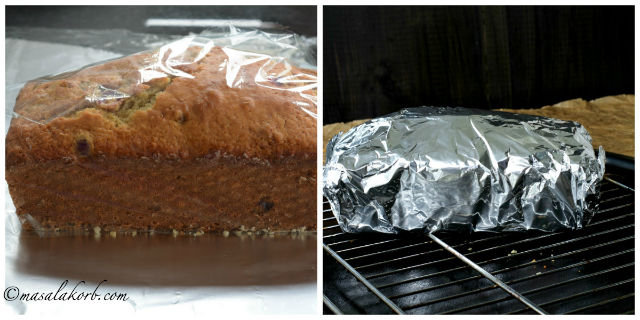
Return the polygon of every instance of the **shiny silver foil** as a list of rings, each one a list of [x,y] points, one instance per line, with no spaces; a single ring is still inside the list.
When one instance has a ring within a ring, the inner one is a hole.
[[[333,138],[327,145],[327,157],[323,175],[324,184],[323,191],[342,229],[346,232],[362,232],[373,231],[387,233],[410,231],[434,232],[439,230],[504,231],[579,229],[587,224],[597,209],[599,197],[599,186],[604,173],[605,153],[601,146],[596,154],[593,150],[589,133],[580,123],[535,116],[459,108],[424,107],[408,109],[369,121]]]

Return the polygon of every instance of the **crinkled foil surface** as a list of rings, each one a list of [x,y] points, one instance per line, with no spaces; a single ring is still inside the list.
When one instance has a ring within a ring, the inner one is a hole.
[[[580,123],[541,117],[461,108],[424,107],[408,109],[372,120],[334,137],[327,146],[327,159],[323,174],[324,183],[323,190],[342,229],[346,232],[370,232],[396,233],[407,231],[434,232],[440,230],[487,231],[522,231],[527,230],[556,231],[564,229],[578,229],[586,225],[598,207],[600,182],[604,174],[605,154],[601,146],[596,154],[591,145],[591,136]]]

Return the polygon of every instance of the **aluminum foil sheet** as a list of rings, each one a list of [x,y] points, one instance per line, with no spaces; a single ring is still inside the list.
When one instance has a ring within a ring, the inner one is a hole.
[[[534,116],[460,108],[424,107],[408,109],[369,121],[333,138],[327,145],[327,157],[323,175],[324,185],[323,190],[342,229],[346,232],[367,232],[398,233],[406,231],[434,232],[440,230],[473,231],[514,231],[535,230],[552,232],[564,229],[578,229],[586,225],[598,208],[600,182],[604,173],[605,153],[601,146],[596,154],[592,147],[590,134],[580,123]]]

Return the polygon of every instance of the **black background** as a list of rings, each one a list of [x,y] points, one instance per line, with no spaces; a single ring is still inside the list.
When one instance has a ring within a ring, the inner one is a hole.
[[[331,123],[383,115],[405,107],[428,105],[461,106],[480,108],[497,108],[502,107],[523,108],[538,107],[574,98],[593,99],[602,96],[634,92],[634,10],[633,6],[619,7],[405,7],[358,7],[324,6],[324,123]]]
[[[178,35],[201,31],[205,28],[189,28],[145,27],[145,21],[150,18],[199,19],[259,19],[263,21],[278,23],[283,29],[307,36],[316,36],[317,22],[317,6],[6,6],[6,25],[18,27],[37,27],[79,29],[111,29],[115,27],[141,33],[169,34]]]

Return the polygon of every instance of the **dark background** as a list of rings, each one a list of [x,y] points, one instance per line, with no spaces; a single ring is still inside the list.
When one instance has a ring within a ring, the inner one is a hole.
[[[460,106],[479,108],[524,108],[539,107],[574,98],[592,99],[604,96],[634,92],[634,10],[633,6],[617,7],[400,7],[348,7],[324,6],[324,124],[380,116],[402,108],[429,105]]]
[[[287,30],[307,36],[316,36],[317,20],[317,8],[313,6],[6,6],[6,25],[16,27],[36,27],[78,29],[111,29],[115,27],[135,32],[161,34],[186,34],[190,32],[201,32],[204,28],[193,27],[189,28],[165,27],[145,27],[145,21],[150,18],[199,19],[258,19],[279,24],[278,30]]]

